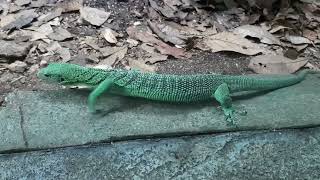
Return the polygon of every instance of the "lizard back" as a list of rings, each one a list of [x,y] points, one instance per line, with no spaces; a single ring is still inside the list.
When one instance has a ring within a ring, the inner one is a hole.
[[[111,93],[130,96],[141,97],[154,100],[177,102],[184,102],[201,101],[210,99],[213,93],[216,89],[222,82],[214,75],[171,75],[148,73],[142,73],[135,71],[117,71],[111,75],[115,85],[111,89]]]

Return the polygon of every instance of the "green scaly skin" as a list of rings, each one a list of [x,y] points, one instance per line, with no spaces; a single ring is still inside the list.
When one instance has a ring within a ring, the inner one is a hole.
[[[89,96],[88,100],[89,112],[95,112],[95,104],[98,97],[105,92],[119,95],[139,97],[154,100],[172,102],[189,102],[206,101],[209,99],[216,99],[221,105],[227,120],[232,123],[234,111],[230,94],[236,92],[252,90],[271,90],[293,85],[303,80],[308,73],[313,71],[307,70],[302,70],[296,75],[289,74],[287,75],[265,75],[261,76],[244,75],[240,76],[220,75],[207,74],[199,75],[168,75],[152,73],[145,73],[138,71],[131,71],[116,69],[106,70],[84,67],[72,64],[62,63],[53,63],[42,69],[38,73],[38,77],[49,82],[55,82],[65,86],[78,85],[85,85],[93,90]]]

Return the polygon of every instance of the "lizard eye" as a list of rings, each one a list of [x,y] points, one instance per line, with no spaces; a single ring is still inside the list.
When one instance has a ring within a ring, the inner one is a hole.
[[[65,81],[65,80],[62,76],[60,79],[61,82]]]
[[[44,74],[45,77],[49,77],[49,75],[48,74]]]

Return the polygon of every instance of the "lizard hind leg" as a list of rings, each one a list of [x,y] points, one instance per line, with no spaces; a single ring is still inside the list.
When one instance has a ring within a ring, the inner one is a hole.
[[[107,79],[103,81],[90,93],[88,100],[88,102],[89,112],[94,113],[96,112],[95,106],[97,98],[102,94],[105,92],[112,86],[113,82],[112,80],[108,79]]]
[[[222,83],[224,84],[219,85],[217,89],[216,90],[213,95],[216,100],[220,103],[226,117],[227,122],[234,124],[233,119],[234,110],[232,106],[232,100],[230,96],[230,93],[228,85],[226,83]]]

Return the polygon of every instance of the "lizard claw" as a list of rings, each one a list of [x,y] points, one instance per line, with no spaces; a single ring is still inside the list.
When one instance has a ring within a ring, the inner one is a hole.
[[[234,116],[233,118],[234,114],[234,110],[232,109],[227,108],[223,108],[224,113],[225,117],[225,119],[228,123],[229,124],[233,125],[234,123],[235,125]]]
[[[236,111],[234,109],[230,108],[226,108],[224,109],[223,109],[225,116],[225,120],[226,120],[228,125],[238,127],[238,123],[239,119],[236,116]]]

